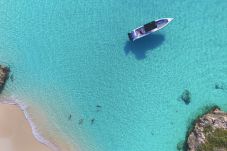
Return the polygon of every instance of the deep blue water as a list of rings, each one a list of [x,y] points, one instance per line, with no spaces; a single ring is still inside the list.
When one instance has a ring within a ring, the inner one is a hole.
[[[120,1],[64,0],[33,1],[23,0],[18,1],[12,0],[1,0],[0,5],[0,61],[10,64],[15,80],[7,84],[6,91],[29,104],[37,103],[41,106],[51,122],[60,130],[72,139],[75,144],[79,143],[84,150],[105,151],[175,151],[177,143],[185,138],[188,122],[203,106],[215,103],[227,110],[226,102],[227,92],[227,29],[227,1],[221,0],[210,0],[204,1],[188,0],[183,2],[179,0],[159,1],[144,0],[140,1],[130,0]],[[162,17],[173,17],[174,21],[161,31],[132,43],[127,40],[127,32],[140,25]],[[177,99],[186,88],[192,93],[192,102],[187,105]],[[216,83],[223,85],[224,90],[214,88]],[[83,123],[79,125],[79,120],[83,118]],[[68,120],[70,113],[72,118]]]

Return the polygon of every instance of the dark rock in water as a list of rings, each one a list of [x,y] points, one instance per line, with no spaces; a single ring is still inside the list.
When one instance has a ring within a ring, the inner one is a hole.
[[[102,106],[98,105],[96,105],[96,111],[99,112],[101,110]]]
[[[0,94],[1,92],[4,88],[6,80],[10,77],[9,76],[10,68],[6,66],[0,65]]]
[[[78,124],[81,125],[83,124],[84,119],[80,119]]]
[[[190,91],[186,89],[186,91],[185,89],[181,96],[181,98],[180,96],[181,100],[182,100],[186,103],[184,104],[189,104],[191,101],[191,95]]]
[[[91,125],[93,125],[95,120],[93,117],[91,120]]]
[[[222,83],[216,83],[215,85],[215,89],[219,89],[224,90],[224,84]]]
[[[101,106],[100,105],[96,105],[97,108],[101,108]]]
[[[184,151],[184,141],[180,141],[177,145],[177,150],[180,151]]]
[[[13,83],[14,79],[14,74],[11,74],[10,77],[10,79]]]
[[[68,118],[68,120],[71,120],[72,116],[71,113]]]

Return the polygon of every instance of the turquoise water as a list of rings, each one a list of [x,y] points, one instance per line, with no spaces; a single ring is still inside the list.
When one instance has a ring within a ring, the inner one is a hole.
[[[6,86],[6,91],[29,104],[34,102],[41,106],[51,122],[72,139],[73,143],[82,145],[82,150],[103,151],[151,151],[176,151],[176,144],[184,138],[188,122],[202,106],[214,103],[220,105],[223,109],[227,110],[226,100],[227,94],[227,21],[226,17],[227,11],[227,1],[217,0],[198,1],[194,0],[180,1],[172,0],[166,1],[162,0],[156,1],[147,0],[141,1],[130,0],[124,1],[86,1],[79,0],[75,1],[69,0],[62,1],[54,0],[43,1],[11,0],[1,0],[0,5],[0,61],[9,63],[12,68],[15,80]],[[133,43],[127,41],[127,32],[140,25],[161,17],[171,17],[176,18],[166,28],[155,34]],[[177,100],[185,88],[191,91],[192,101],[188,106]],[[215,83],[223,84],[224,90],[215,90]],[[82,124],[78,125],[79,119],[84,119]],[[101,106],[101,110],[97,112],[97,105]],[[93,124],[90,123],[93,118],[95,119]],[[72,118],[68,120],[70,113]]]

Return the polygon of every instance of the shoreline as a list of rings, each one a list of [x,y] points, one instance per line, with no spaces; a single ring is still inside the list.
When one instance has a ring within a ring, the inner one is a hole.
[[[46,139],[45,138],[39,131],[37,127],[33,121],[31,116],[30,115],[27,110],[28,106],[24,103],[19,101],[16,99],[3,99],[5,100],[0,99],[0,106],[5,105],[10,105],[14,106],[19,109],[22,113],[23,115],[23,119],[24,117],[29,126],[29,128],[31,128],[32,137],[34,137],[34,138],[37,142],[38,143],[41,145],[43,145],[47,147],[50,151],[61,151],[60,148],[57,147],[57,145],[50,141]]]

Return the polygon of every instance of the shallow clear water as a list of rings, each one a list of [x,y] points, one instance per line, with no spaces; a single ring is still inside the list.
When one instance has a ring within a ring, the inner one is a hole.
[[[14,1],[1,0],[0,5],[0,60],[11,65],[15,79],[13,82],[9,82],[6,88],[10,93],[28,104],[33,102],[40,104],[52,122],[76,143],[80,143],[85,150],[114,151],[145,151],[152,150],[175,151],[177,143],[184,138],[189,119],[204,105],[215,103],[227,110],[226,100],[227,94],[227,22],[226,16],[227,12],[227,1],[219,0],[199,1],[193,0],[181,1],[171,0],[167,2],[163,0],[155,1],[146,0],[142,2],[129,0],[123,2],[119,1],[73,1],[69,0],[63,1],[52,0],[31,2],[26,0]],[[161,17],[171,17],[176,18],[166,28],[155,34],[132,43],[127,41],[127,32],[140,25]],[[188,106],[177,100],[185,88],[191,91],[192,101]],[[215,90],[215,83],[222,83],[225,90]],[[79,119],[84,119],[83,124],[78,125]],[[101,106],[101,110],[97,112],[97,105]],[[95,119],[93,124],[90,123],[93,118]],[[68,120],[70,113],[72,118]]]

